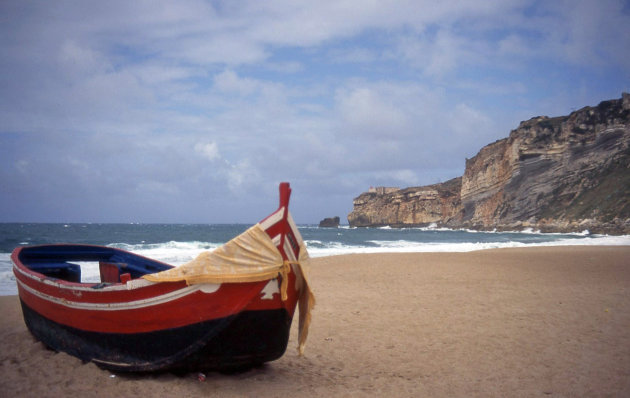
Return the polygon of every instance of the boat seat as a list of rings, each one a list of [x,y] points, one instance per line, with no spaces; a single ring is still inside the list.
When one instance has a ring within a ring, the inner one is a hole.
[[[125,283],[129,282],[132,278],[131,279],[131,274],[127,272],[128,273],[124,273],[120,274],[120,279],[121,283]]]
[[[119,264],[115,263],[106,262],[100,261],[99,264],[100,277],[102,283],[120,283],[120,268]]]

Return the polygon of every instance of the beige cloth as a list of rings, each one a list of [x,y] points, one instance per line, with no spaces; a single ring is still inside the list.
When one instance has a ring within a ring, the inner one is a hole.
[[[299,271],[298,279],[299,285],[299,325],[298,350],[302,356],[311,318],[311,311],[315,303],[315,299],[308,282],[307,272],[309,257],[305,246],[301,239],[300,255],[298,261],[294,263],[284,261],[281,254],[267,234],[260,225],[256,224],[240,235],[213,251],[204,252],[190,262],[168,270],[153,274],[148,274],[142,277],[153,282],[169,282],[185,280],[188,284],[213,283],[237,283],[270,280],[282,276],[281,294],[282,300],[286,300],[288,274],[291,270],[291,264],[295,265]]]
[[[300,355],[303,355],[306,341],[311,321],[311,312],[315,304],[315,297],[311,290],[307,274],[310,267],[310,259],[304,243],[300,238],[300,252],[297,267],[302,275],[302,283],[300,289],[300,295],[298,300],[299,318],[298,341],[298,351]]]

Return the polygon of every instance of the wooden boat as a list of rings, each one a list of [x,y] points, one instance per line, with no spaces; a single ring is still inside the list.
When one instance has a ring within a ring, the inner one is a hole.
[[[42,245],[16,248],[11,255],[25,322],[31,333],[52,349],[65,352],[113,371],[200,370],[225,370],[252,366],[280,358],[286,350],[294,311],[300,301],[300,351],[303,347],[310,318],[310,309],[314,303],[303,268],[307,255],[301,236],[288,211],[290,188],[287,182],[280,185],[280,204],[279,209],[255,226],[264,236],[253,234],[254,238],[270,246],[272,252],[259,254],[275,257],[276,264],[261,274],[257,248],[244,253],[245,264],[253,264],[253,270],[232,274],[221,270],[183,279],[171,276],[185,266],[176,267],[122,250],[103,246],[68,244]],[[101,283],[81,283],[81,267],[86,262],[99,263]],[[241,261],[241,252],[232,248],[247,232],[224,245],[223,256],[227,252],[237,253],[230,261]],[[206,260],[213,260],[214,252]]]

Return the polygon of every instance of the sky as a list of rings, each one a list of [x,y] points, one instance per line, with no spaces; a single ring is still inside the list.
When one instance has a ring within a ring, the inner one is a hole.
[[[277,208],[279,181],[289,181],[293,189],[291,210],[297,223],[318,223],[322,218],[338,216],[345,222],[354,198],[372,186],[410,187],[438,183],[463,175],[466,158],[472,158],[483,146],[505,137],[523,121],[539,115],[559,116],[630,92],[630,2],[614,0],[373,1],[369,0],[299,1],[62,1],[3,0],[0,4],[0,222],[254,223]]]

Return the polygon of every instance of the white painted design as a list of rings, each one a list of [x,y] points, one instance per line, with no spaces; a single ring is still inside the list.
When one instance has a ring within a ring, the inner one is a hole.
[[[272,239],[273,244],[277,247],[281,242],[281,236],[280,234],[275,236]]]
[[[201,292],[208,294],[216,292],[221,286],[221,284],[217,284],[206,283],[198,285]]]
[[[283,219],[284,209],[286,208],[282,207],[281,208],[271,215],[265,220],[260,223],[262,229],[266,230],[267,229],[273,225],[279,222]]]
[[[264,295],[260,298],[263,300],[272,300],[274,294],[279,294],[280,292],[278,285],[278,281],[277,279],[273,279],[268,281],[268,282],[265,286],[260,292]]]
[[[287,220],[289,224],[290,228],[291,228],[299,246],[303,244],[303,239],[300,233],[298,228],[293,219],[290,212],[288,214]]]

